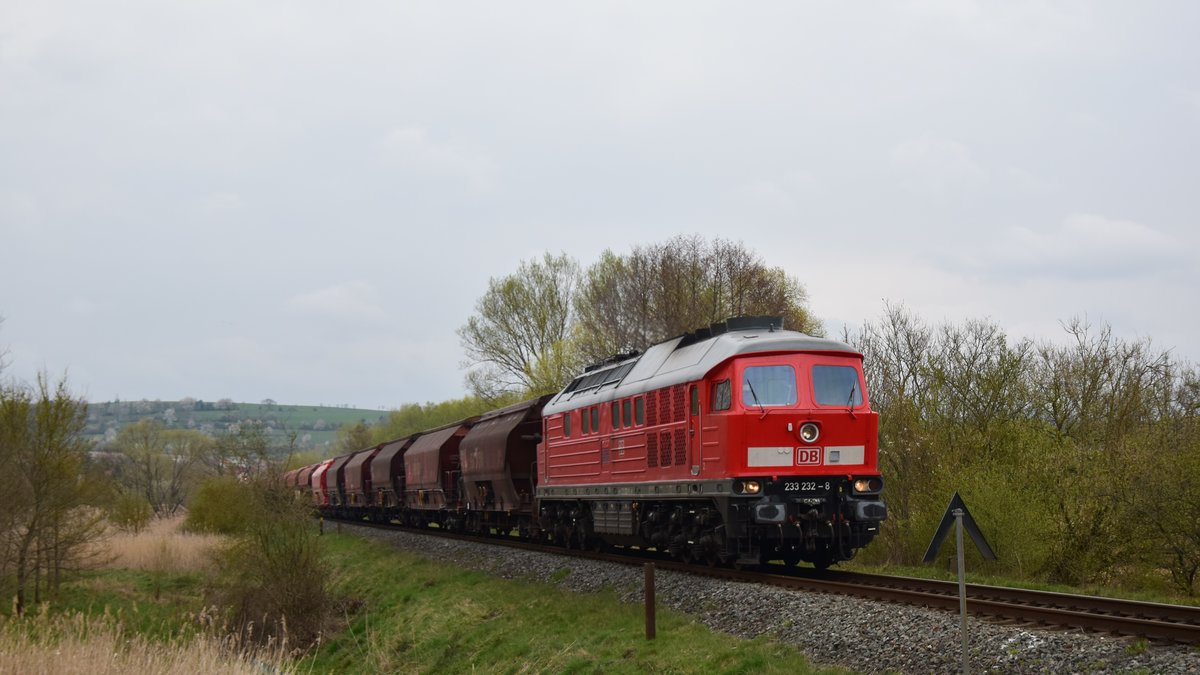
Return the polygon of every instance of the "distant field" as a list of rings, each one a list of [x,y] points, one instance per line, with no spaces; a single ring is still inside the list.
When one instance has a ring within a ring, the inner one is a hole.
[[[85,436],[97,442],[99,450],[114,439],[120,427],[151,417],[170,428],[201,430],[214,435],[226,432],[231,425],[252,421],[264,423],[275,440],[283,439],[290,430],[296,432],[299,448],[324,450],[335,442],[337,429],[343,425],[364,422],[369,425],[378,424],[387,417],[387,411],[328,406],[308,406],[267,403],[237,403],[226,400],[214,402],[185,399],[181,401],[120,401],[91,403]]]

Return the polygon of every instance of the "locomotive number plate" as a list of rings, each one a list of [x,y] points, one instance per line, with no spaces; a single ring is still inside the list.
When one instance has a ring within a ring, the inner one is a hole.
[[[795,480],[793,481],[784,481],[782,485],[784,492],[790,494],[803,494],[824,493],[829,491],[832,486],[831,482],[827,480],[820,481],[814,480]]]

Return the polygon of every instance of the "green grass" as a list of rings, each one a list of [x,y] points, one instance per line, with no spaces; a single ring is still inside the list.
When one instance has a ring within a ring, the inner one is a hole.
[[[89,616],[111,615],[117,617],[130,631],[145,635],[152,639],[170,639],[181,635],[194,633],[194,618],[204,609],[201,600],[202,576],[196,573],[178,574],[119,569],[107,569],[82,573],[80,577],[63,585],[47,605],[51,615],[69,615],[80,613]],[[4,614],[10,613],[10,608],[5,608]]]
[[[764,638],[748,641],[710,631],[689,616],[658,608],[657,640],[645,640],[643,605],[619,603],[611,590],[594,594],[572,593],[547,584],[496,579],[479,572],[462,570],[392,549],[385,544],[349,536],[331,536],[326,538],[339,575],[338,593],[354,600],[343,616],[345,631],[329,638],[297,668],[315,673],[368,672],[737,673],[752,672],[781,673],[846,672],[814,669],[796,648]]]

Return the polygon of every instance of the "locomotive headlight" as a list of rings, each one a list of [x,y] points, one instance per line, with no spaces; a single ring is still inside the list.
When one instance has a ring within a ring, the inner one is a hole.
[[[818,438],[820,434],[819,428],[815,423],[809,422],[802,425],[799,430],[799,436],[802,441],[809,444],[814,443]]]
[[[882,490],[882,479],[878,477],[871,477],[869,478],[858,478],[853,483],[853,491],[856,493],[874,493]]]
[[[758,494],[761,490],[761,485],[756,481],[742,481],[734,481],[732,486],[734,494]]]

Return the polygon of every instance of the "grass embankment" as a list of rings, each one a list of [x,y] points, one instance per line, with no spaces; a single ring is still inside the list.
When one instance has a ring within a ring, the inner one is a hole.
[[[750,641],[715,633],[685,615],[658,609],[657,640],[645,640],[643,606],[618,602],[612,590],[589,595],[574,593],[541,583],[497,579],[482,573],[459,569],[397,551],[382,543],[348,536],[330,536],[327,545],[341,576],[337,592],[356,601],[344,631],[326,641],[315,654],[297,664],[300,671],[327,672],[394,672],[713,673],[775,672],[782,673],[845,672],[813,669],[797,649],[762,638]]]
[[[204,608],[202,594],[212,558],[208,554],[221,538],[178,533],[175,523],[161,523],[140,535],[116,535],[108,545],[113,564],[66,585],[50,607],[25,618],[0,616],[0,673],[259,673],[263,672],[352,673],[486,672],[491,673],[639,673],[844,672],[813,669],[796,649],[764,639],[748,641],[712,632],[689,617],[658,608],[658,639],[645,641],[642,605],[618,603],[612,591],[580,595],[543,583],[504,580],[434,562],[372,540],[332,535],[322,539],[335,569],[342,614],[319,644],[300,660],[288,660],[280,647],[248,655],[212,624],[215,613]]]
[[[202,604],[204,574],[211,564],[210,551],[222,540],[218,537],[178,532],[179,520],[158,522],[140,534],[116,534],[105,543],[105,554],[111,561],[105,568],[89,572],[63,586],[52,602],[21,618],[10,615],[11,607],[0,613],[0,673],[117,675],[130,673],[183,674],[203,673],[258,674],[286,663],[282,649],[246,650],[221,633]]]

